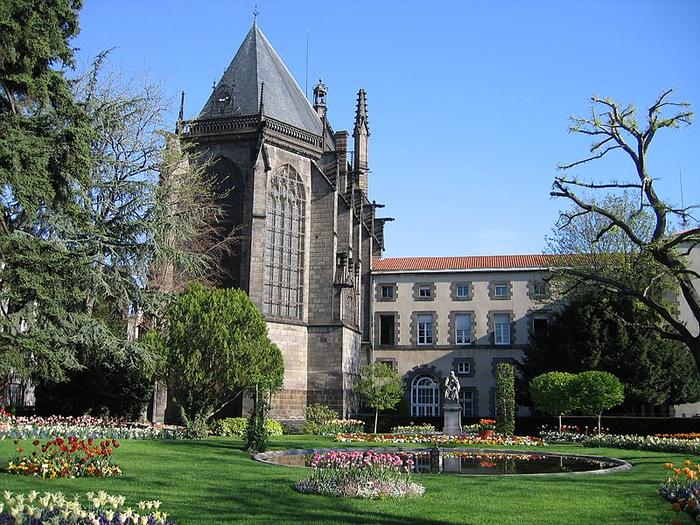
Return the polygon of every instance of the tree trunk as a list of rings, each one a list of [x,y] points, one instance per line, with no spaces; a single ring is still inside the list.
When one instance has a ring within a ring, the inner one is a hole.
[[[376,408],[375,411],[375,415],[374,430],[375,435],[377,432],[378,414],[378,408]]]
[[[601,414],[598,414],[598,433],[600,436],[601,432]]]
[[[689,341],[684,341],[688,347],[696,363],[698,369],[700,372],[700,334]],[[700,323],[700,319],[698,322]]]
[[[560,414],[559,416],[558,414],[559,431],[560,433],[562,430],[562,415]]]

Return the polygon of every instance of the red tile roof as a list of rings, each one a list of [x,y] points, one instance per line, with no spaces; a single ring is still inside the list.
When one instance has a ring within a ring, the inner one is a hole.
[[[373,259],[373,271],[409,271],[432,270],[467,270],[547,268],[561,264],[562,255],[554,255],[534,254],[532,255],[510,255],[476,256],[430,257],[410,257]]]

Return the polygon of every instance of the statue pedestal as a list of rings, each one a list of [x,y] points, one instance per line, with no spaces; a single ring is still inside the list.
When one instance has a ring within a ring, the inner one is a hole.
[[[462,435],[461,414],[461,407],[459,403],[449,402],[445,402],[443,406],[444,423],[443,428],[443,435]]]

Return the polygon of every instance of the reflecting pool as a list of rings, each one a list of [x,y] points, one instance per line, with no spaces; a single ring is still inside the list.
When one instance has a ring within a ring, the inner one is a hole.
[[[372,448],[375,453],[390,452],[400,452],[414,455],[414,473],[478,475],[522,475],[579,473],[583,472],[596,473],[614,472],[631,468],[631,464],[618,459],[604,457],[524,451],[487,450],[467,449],[420,449]],[[331,452],[330,448],[321,450],[302,450],[272,451],[255,456],[256,460],[279,465],[302,467],[309,467],[314,454]],[[333,449],[337,450],[354,450],[352,449]]]

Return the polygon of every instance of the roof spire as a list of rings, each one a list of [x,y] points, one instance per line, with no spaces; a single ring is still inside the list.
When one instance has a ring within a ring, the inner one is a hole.
[[[178,120],[180,121],[184,120],[184,111],[185,93],[183,90],[181,93],[181,98],[179,111]]]
[[[265,94],[263,98],[264,115],[268,116],[319,136],[323,133],[323,123],[296,81],[268,41],[259,27],[251,27],[233,59],[211,93],[198,118],[216,118],[224,116],[247,116],[260,115],[261,83],[265,82]]]
[[[356,116],[353,134],[354,142],[354,150],[353,161],[354,175],[361,190],[367,195],[368,191],[368,138],[370,134],[368,123],[367,113],[366,94],[364,89],[360,89],[358,93]]]
[[[369,129],[367,112],[366,93],[364,89],[360,89],[358,93],[356,113],[354,135],[355,135],[360,128],[364,125],[366,129],[367,135],[369,135]]]

